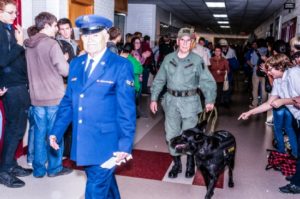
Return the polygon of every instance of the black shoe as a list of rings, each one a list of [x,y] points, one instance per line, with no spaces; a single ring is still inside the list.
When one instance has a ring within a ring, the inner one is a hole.
[[[171,178],[177,178],[179,172],[180,174],[182,171],[182,166],[180,156],[174,156],[173,158],[174,164],[172,168],[168,174],[168,177]]]
[[[28,176],[32,174],[33,170],[31,169],[22,168],[22,167],[18,165],[14,167],[9,170],[10,173],[15,176],[19,177],[23,177]]]
[[[1,172],[0,175],[0,184],[2,184],[8,187],[13,188],[19,188],[25,186],[25,183],[21,180],[16,177],[12,174],[8,172]]]
[[[194,176],[195,174],[195,167],[194,156],[190,155],[187,155],[187,162],[185,176],[186,178],[190,178]]]
[[[297,186],[293,184],[289,184],[285,186],[279,188],[280,192],[285,193],[300,194],[300,186]]]
[[[52,174],[48,174],[48,177],[54,177],[64,175],[70,174],[73,170],[69,168],[63,167],[63,169],[59,172]]]

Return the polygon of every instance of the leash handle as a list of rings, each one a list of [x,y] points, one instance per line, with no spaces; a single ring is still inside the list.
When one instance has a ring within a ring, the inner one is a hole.
[[[207,132],[208,135],[212,135],[212,134],[215,130],[216,124],[218,117],[218,113],[216,107],[214,107],[214,109],[208,113],[205,112],[207,111],[203,111],[200,115],[199,120],[198,122],[200,123],[206,119],[208,124],[212,123],[211,124],[208,134]]]

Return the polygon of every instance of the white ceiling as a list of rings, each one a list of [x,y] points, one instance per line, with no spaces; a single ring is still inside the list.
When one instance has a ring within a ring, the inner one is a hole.
[[[282,7],[286,0],[128,0],[129,3],[140,4],[155,4],[160,7],[170,12],[185,23],[195,26],[197,30],[201,30],[206,32],[210,32],[220,34],[248,34],[252,32],[258,26],[274,13],[277,10]],[[212,14],[224,14],[225,12],[228,16],[229,24],[231,28],[229,29],[224,29],[220,28],[220,24],[217,23],[218,19],[214,18]],[[216,2],[225,2],[226,8],[208,8],[205,3],[205,1]]]

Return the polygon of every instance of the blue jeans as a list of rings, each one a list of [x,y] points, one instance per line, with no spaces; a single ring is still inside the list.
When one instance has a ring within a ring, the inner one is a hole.
[[[292,178],[291,180],[291,184],[295,184],[296,186],[300,186],[300,157],[298,157],[296,163],[296,172]],[[298,136],[297,135],[298,139],[298,146],[300,146],[300,119],[299,121],[298,119],[297,124],[296,132]],[[298,154],[300,154],[300,147],[298,147]]]
[[[285,148],[283,133],[283,129],[289,138],[289,142],[291,147],[293,157],[297,157],[297,140],[295,132],[292,125],[293,123],[293,116],[285,106],[284,106],[277,109],[273,109],[274,125],[274,136],[277,142],[278,149],[277,150],[282,153],[286,153]]]
[[[28,134],[28,135],[27,158],[27,163],[33,163],[34,155],[34,124],[33,109],[32,111],[33,107],[31,105],[28,112],[29,127]]]
[[[56,151],[49,146],[48,137],[53,127],[57,112],[59,106],[34,106],[32,107],[34,122],[34,148],[33,175],[37,177],[43,176],[47,173],[50,174],[54,174],[61,171],[63,167],[62,166],[63,145],[63,141],[59,143],[60,149]],[[46,170],[46,164],[48,161],[48,167]]]

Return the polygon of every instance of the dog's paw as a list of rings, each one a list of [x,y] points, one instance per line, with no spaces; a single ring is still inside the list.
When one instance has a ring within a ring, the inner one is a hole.
[[[228,185],[228,187],[233,188],[234,186],[234,182],[229,182]]]

